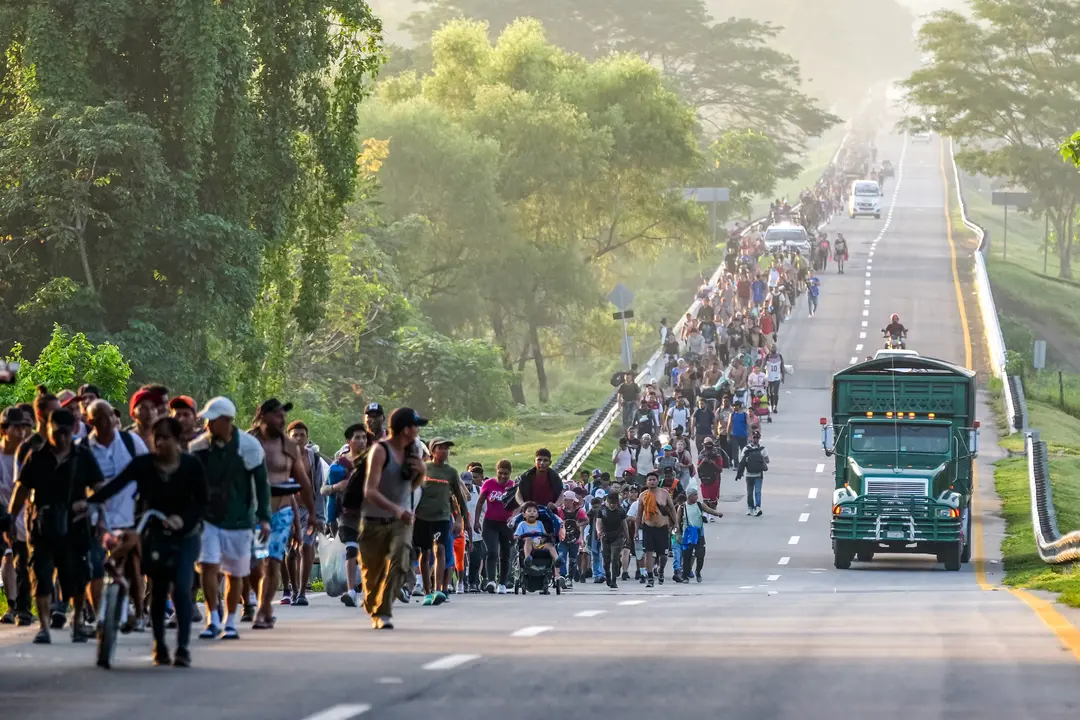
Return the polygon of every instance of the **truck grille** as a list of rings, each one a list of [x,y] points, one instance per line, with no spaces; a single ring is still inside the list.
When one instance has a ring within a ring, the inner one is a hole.
[[[866,495],[906,496],[918,496],[923,497],[928,494],[928,482],[924,479],[873,478],[866,478]]]

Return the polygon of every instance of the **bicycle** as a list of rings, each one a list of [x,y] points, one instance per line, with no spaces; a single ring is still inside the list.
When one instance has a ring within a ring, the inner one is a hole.
[[[117,641],[121,626],[125,620],[128,608],[128,596],[130,588],[123,569],[123,559],[136,545],[150,519],[167,520],[166,515],[156,510],[147,510],[140,519],[135,529],[118,533],[106,533],[102,541],[108,553],[104,563],[106,584],[102,594],[102,605],[99,615],[97,633],[98,641],[97,666],[110,670],[114,661]]]

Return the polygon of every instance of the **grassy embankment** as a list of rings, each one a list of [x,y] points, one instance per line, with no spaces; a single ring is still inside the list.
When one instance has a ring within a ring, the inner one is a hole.
[[[1042,439],[1048,443],[1052,487],[1059,528],[1064,532],[1080,528],[1080,376],[1074,372],[1080,365],[1075,338],[1080,337],[1080,286],[1055,279],[1059,266],[1052,252],[1047,259],[1047,275],[1042,275],[1044,223],[1021,213],[1010,213],[1007,248],[1004,248],[1004,219],[1000,208],[994,207],[987,196],[972,191],[967,194],[969,216],[990,232],[991,244],[988,267],[1007,348],[1021,354],[1031,427],[1040,429]],[[1006,523],[1006,537],[1002,545],[1007,585],[1060,593],[1059,601],[1080,608],[1080,573],[1074,569],[1048,566],[1039,559],[1034,541],[1029,487],[1023,435],[1003,436],[1001,446],[1017,455],[996,463],[995,484]],[[1030,368],[1032,342],[1035,338],[1048,340],[1048,369],[1037,373]],[[1063,369],[1064,393],[1060,393],[1056,368]]]

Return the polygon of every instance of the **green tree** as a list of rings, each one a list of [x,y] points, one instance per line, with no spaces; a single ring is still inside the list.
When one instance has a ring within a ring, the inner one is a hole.
[[[21,367],[15,385],[0,385],[0,406],[32,401],[37,385],[43,385],[55,392],[65,388],[74,388],[85,383],[96,384],[101,390],[104,397],[114,403],[123,404],[127,396],[127,384],[133,372],[117,346],[110,343],[92,344],[83,333],[69,334],[58,326],[54,326],[50,341],[41,351],[36,361],[30,364],[22,357],[23,347],[16,343],[6,359],[20,363]]]
[[[0,155],[0,225],[8,238],[0,255],[0,318],[6,336],[40,348],[52,323],[89,328],[124,347],[140,377],[168,378],[193,392],[208,393],[228,376],[255,385],[268,348],[279,347],[288,321],[309,331],[318,325],[327,297],[331,237],[352,194],[359,145],[356,111],[380,62],[379,23],[362,0],[292,0],[156,3],[139,0],[25,0],[0,10]],[[268,367],[284,367],[278,355]]]
[[[1070,278],[1075,215],[1080,204],[1080,175],[1060,161],[1059,147],[1072,131],[1080,114],[1080,21],[1074,3],[1058,0],[972,0],[972,19],[953,12],[938,12],[921,29],[918,41],[931,60],[903,83],[918,114],[908,120],[908,127],[926,127],[951,136],[964,143],[956,162],[968,172],[1005,177],[1034,193],[1038,205],[1045,208],[1054,227],[1061,277]]]

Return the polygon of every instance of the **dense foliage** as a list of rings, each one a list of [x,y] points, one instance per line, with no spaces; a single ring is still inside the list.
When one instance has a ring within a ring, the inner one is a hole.
[[[927,127],[957,139],[964,145],[956,162],[968,172],[1004,177],[1034,193],[1035,208],[1049,214],[1062,277],[1072,277],[1071,261],[1077,212],[1080,207],[1080,174],[1060,160],[1059,146],[1071,136],[1080,113],[1080,16],[1076,12],[1076,3],[1063,0],[971,0],[972,19],[954,12],[939,12],[920,30],[920,44],[931,60],[904,83],[919,114],[908,122],[911,127]]]

